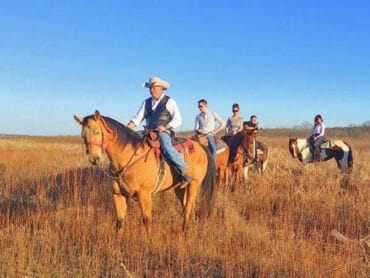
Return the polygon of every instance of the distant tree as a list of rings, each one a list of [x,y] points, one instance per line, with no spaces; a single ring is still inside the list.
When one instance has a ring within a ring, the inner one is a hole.
[[[369,127],[370,127],[370,120],[368,120],[364,122],[363,121],[362,126]]]
[[[308,121],[305,121],[303,122],[299,125],[297,125],[293,126],[293,129],[308,129],[312,128],[312,123]]]

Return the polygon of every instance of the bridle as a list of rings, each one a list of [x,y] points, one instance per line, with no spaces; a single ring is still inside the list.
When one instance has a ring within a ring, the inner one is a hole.
[[[106,140],[103,131],[102,134],[102,138],[101,142],[97,142],[92,140],[90,141],[84,140],[86,141],[85,144],[87,146],[97,146],[101,148],[102,150],[107,152],[108,150],[107,143],[111,140]],[[100,123],[102,124],[104,129],[105,129],[107,133],[113,133],[112,129],[110,129],[105,120],[103,116],[100,116],[99,119]]]
[[[147,157],[148,156],[151,149],[151,148],[145,153],[139,157],[135,160],[134,159],[135,156],[139,148],[143,145],[144,141],[141,142],[141,143],[137,145],[134,151],[128,161],[122,168],[117,171],[112,171],[112,169],[107,170],[103,169],[103,170],[106,174],[112,178],[116,178],[122,175],[126,172],[128,168],[132,166],[142,159]],[[104,151],[108,153],[109,153],[109,148],[107,143],[112,140],[106,140],[103,131],[102,133],[102,140],[101,142],[91,141],[87,141],[85,138],[85,145],[88,146],[94,145],[99,147]],[[100,122],[107,133],[113,133],[112,129],[109,127],[105,120],[103,116],[100,116],[99,119]]]

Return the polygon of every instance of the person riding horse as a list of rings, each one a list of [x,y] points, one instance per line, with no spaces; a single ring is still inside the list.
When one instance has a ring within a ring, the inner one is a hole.
[[[126,126],[132,129],[139,125],[145,118],[146,122],[146,129],[151,130],[155,130],[158,134],[161,150],[163,154],[180,172],[185,183],[189,183],[192,181],[192,177],[187,172],[188,166],[179,153],[173,146],[171,142],[171,137],[174,132],[174,129],[180,126],[182,122],[180,111],[174,99],[164,94],[164,90],[169,89],[170,85],[167,81],[162,80],[157,77],[151,77],[148,82],[143,83],[143,87],[149,88],[151,96],[143,101],[138,111]]]
[[[238,103],[233,103],[232,108],[233,115],[228,118],[226,125],[226,135],[221,138],[229,145],[230,149],[229,161],[227,162],[232,163],[234,160],[236,155],[237,149],[240,144],[240,140],[237,135],[239,132],[243,130],[243,119],[240,115],[240,108]]]
[[[312,161],[315,162],[319,162],[320,160],[320,145],[325,139],[324,134],[325,136],[325,125],[324,125],[322,116],[318,114],[318,115],[315,116],[314,120],[314,124],[311,136],[309,138],[313,154],[313,158]]]
[[[248,134],[254,138],[255,148],[255,156],[253,160],[255,161],[257,158],[257,152],[256,139],[256,135],[257,137],[259,127],[258,126],[257,116],[256,115],[252,115],[251,117],[250,115],[250,120],[243,123],[243,129],[248,132]]]
[[[208,146],[212,154],[215,162],[216,160],[216,156],[217,152],[216,145],[215,135],[225,127],[225,123],[223,119],[219,115],[212,111],[208,110],[207,103],[206,99],[202,99],[198,101],[198,107],[201,113],[197,115],[196,114],[194,131],[197,136],[205,136],[208,141]],[[218,127],[216,129],[215,125],[216,121],[218,123]]]

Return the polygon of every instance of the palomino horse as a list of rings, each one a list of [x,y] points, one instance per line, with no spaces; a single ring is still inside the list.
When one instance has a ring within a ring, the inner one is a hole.
[[[342,140],[325,140],[320,146],[320,161],[326,161],[330,159],[335,158],[335,159],[339,168],[344,172],[348,171],[349,173],[353,167],[353,159],[352,150],[349,144]],[[293,158],[298,158],[299,161],[303,163],[308,163],[312,162],[313,158],[312,152],[310,150],[310,144],[309,139],[305,138],[289,138],[289,150]]]
[[[256,138],[255,133],[250,133],[247,131],[240,132],[242,138],[241,141],[241,146],[244,148],[246,156],[245,159],[243,172],[244,174],[244,178],[247,179],[248,177],[249,168],[254,166],[257,171],[262,174],[266,169],[269,157],[269,150],[266,144],[260,141],[257,141]]]
[[[138,199],[140,205],[144,222],[148,233],[151,233],[152,211],[152,194],[174,188],[177,196],[182,203],[184,212],[183,231],[187,228],[196,200],[199,188],[202,207],[209,215],[213,205],[215,189],[215,169],[212,156],[208,150],[196,142],[188,140],[186,149],[181,152],[188,164],[189,173],[193,178],[192,182],[185,188],[181,188],[181,178],[178,172],[166,162],[161,163],[157,148],[152,148],[146,139],[136,132],[115,120],[101,115],[97,110],[94,115],[87,116],[83,118],[74,116],[75,120],[82,125],[81,135],[84,141],[90,162],[95,165],[99,164],[104,151],[110,160],[110,168],[113,175],[113,197],[117,215],[116,227],[118,232],[122,234],[122,223],[126,215],[128,197]]]

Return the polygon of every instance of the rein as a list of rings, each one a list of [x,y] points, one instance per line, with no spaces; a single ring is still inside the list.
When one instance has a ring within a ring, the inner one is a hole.
[[[118,176],[124,174],[127,170],[130,167],[134,165],[139,161],[144,158],[147,158],[151,149],[150,147],[148,150],[148,151],[135,160],[133,162],[133,159],[136,153],[140,146],[142,146],[144,142],[141,142],[136,148],[128,161],[125,166],[124,166],[119,170],[114,173],[114,175]]]
[[[128,161],[125,166],[122,167],[122,168],[117,171],[112,171],[112,169],[109,169],[108,171],[104,169],[103,170],[107,175],[108,176],[114,179],[117,179],[119,176],[124,174],[127,170],[129,168],[134,165],[138,162],[144,158],[146,159],[148,156],[150,151],[151,151],[150,147],[148,151],[135,160],[133,160],[134,157],[137,151],[142,144],[143,146],[143,142],[138,145]]]

